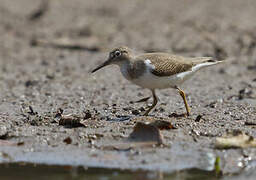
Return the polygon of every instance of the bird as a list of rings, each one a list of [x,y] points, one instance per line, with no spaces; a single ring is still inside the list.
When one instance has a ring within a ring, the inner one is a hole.
[[[190,78],[199,70],[206,67],[218,64],[223,62],[223,60],[217,60],[211,57],[185,57],[177,55],[161,52],[146,53],[138,55],[134,55],[131,49],[125,46],[115,48],[109,52],[109,55],[106,61],[101,64],[91,71],[92,74],[106,66],[111,65],[118,65],[123,76],[129,81],[143,88],[149,89],[152,93],[153,101],[152,105],[147,109],[143,115],[146,117],[157,104],[159,100],[156,94],[156,89],[163,89],[170,88],[178,90],[179,93],[183,100],[186,110],[185,116],[190,116],[190,108],[187,102],[186,95],[184,91],[180,87],[180,85]],[[147,97],[142,99],[136,102],[146,101],[151,97]]]

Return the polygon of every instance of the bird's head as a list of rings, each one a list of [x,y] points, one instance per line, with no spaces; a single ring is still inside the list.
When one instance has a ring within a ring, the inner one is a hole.
[[[109,54],[109,56],[107,60],[93,70],[92,69],[92,73],[93,73],[102,68],[108,65],[115,64],[120,65],[124,63],[125,62],[129,61],[129,60],[131,57],[131,50],[127,47],[118,47],[120,48],[116,48],[112,50]]]

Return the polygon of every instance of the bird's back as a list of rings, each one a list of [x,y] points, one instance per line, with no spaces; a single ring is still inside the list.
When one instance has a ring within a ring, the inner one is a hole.
[[[139,59],[146,61],[144,60],[150,60],[148,61],[152,66],[152,73],[158,76],[169,76],[182,72],[187,71],[193,67],[193,62],[181,56],[173,55],[166,53],[148,53],[136,57],[136,60],[140,60]]]

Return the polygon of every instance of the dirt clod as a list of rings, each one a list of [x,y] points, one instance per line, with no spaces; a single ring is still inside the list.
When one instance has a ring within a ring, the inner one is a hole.
[[[92,116],[91,112],[88,110],[87,109],[84,113],[84,118],[85,120],[91,118]]]
[[[129,136],[129,141],[146,142],[146,141],[155,142],[158,144],[162,144],[163,142],[163,138],[159,130],[155,125],[142,123],[143,122],[137,122],[135,126],[134,127],[133,131]]]
[[[34,21],[39,19],[40,18],[46,13],[49,8],[49,1],[47,0],[41,0],[41,3],[38,9],[37,9],[30,14],[28,18],[30,21]]]
[[[8,138],[8,132],[6,126],[0,126],[0,139],[5,140]]]
[[[160,129],[160,130],[164,130],[177,129],[177,127],[176,127],[169,122],[167,121],[161,120],[157,120],[149,124],[152,125]]]
[[[67,144],[71,144],[72,143],[72,139],[69,137],[66,138],[62,141],[65,142]]]
[[[61,115],[59,122],[59,126],[60,125],[71,128],[80,127],[85,127],[85,125],[81,123],[81,121],[82,117],[72,114],[67,114],[69,115]]]
[[[195,120],[195,122],[199,122],[201,120],[202,116],[203,115],[198,115]]]
[[[256,121],[254,120],[246,120],[245,123],[245,125],[252,126],[256,126]]]
[[[140,113],[140,111],[136,109],[134,110],[132,110],[132,114],[135,115],[139,115]]]

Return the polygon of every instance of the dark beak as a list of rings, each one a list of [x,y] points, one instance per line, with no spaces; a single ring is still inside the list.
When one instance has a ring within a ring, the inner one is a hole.
[[[109,65],[109,60],[106,61],[97,67],[93,70],[90,72],[93,73],[106,66]]]

